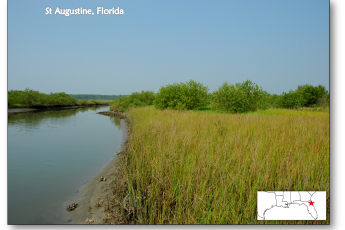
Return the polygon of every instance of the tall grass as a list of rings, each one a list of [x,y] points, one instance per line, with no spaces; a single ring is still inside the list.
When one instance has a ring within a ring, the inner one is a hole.
[[[133,108],[129,112],[132,123],[132,133],[129,138],[128,151],[129,156],[128,179],[129,199],[134,211],[132,221],[141,224],[259,224],[268,223],[303,224],[314,223],[329,224],[329,113],[304,112],[269,114],[261,113],[237,114],[231,115],[227,114],[203,113],[190,111],[182,112],[170,110],[159,110],[152,108]],[[327,221],[257,221],[257,191],[320,191],[327,191]]]

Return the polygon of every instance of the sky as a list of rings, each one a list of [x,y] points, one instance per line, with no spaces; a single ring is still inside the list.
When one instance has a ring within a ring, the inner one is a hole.
[[[158,92],[161,86],[187,81],[191,79],[203,83],[212,92],[225,82],[232,84],[249,80],[257,84],[270,93],[280,94],[295,89],[301,84],[322,85],[329,91],[329,0],[228,0],[150,1],[146,0],[128,1],[76,1],[51,0],[37,1],[8,1],[8,90],[22,90],[29,88],[45,93],[56,92],[65,92],[71,94],[120,94],[125,95],[143,90]],[[91,9],[94,15],[71,15],[55,14],[56,8],[63,9]],[[97,14],[97,7],[123,9],[124,14]],[[52,8],[52,14],[47,14],[46,7]]]

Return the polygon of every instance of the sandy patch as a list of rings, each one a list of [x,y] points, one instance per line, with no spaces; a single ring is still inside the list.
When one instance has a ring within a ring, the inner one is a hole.
[[[118,201],[117,197],[121,197],[121,193],[123,194],[125,186],[124,183],[124,177],[122,168],[123,160],[122,160],[125,156],[125,150],[128,132],[127,120],[123,119],[121,121],[121,126],[123,131],[122,144],[122,149],[106,167],[101,170],[101,172],[79,190],[78,194],[64,204],[66,207],[66,215],[70,224],[123,224],[124,220],[119,207],[121,203],[116,201]],[[67,211],[67,207],[73,203],[78,203],[78,207],[73,211]],[[111,113],[104,112],[100,114],[110,116],[108,115],[117,116]],[[105,177],[107,181],[100,181],[101,177]],[[119,118],[124,118],[123,116]]]

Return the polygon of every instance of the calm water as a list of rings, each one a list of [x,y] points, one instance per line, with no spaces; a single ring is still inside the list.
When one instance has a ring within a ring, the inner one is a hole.
[[[120,149],[122,139],[121,120],[97,114],[96,112],[109,110],[109,107],[85,108],[16,114],[8,116],[8,224],[63,224],[67,222],[61,214],[61,210],[67,209],[61,205],[70,197],[77,193],[79,189],[100,172]]]

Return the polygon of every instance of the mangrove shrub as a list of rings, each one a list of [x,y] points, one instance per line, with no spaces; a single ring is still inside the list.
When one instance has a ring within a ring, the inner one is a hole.
[[[296,93],[300,94],[302,98],[302,102],[303,106],[308,107],[316,105],[320,105],[322,101],[325,97],[327,97],[328,92],[325,88],[325,87],[321,85],[315,86],[310,85],[306,84],[307,85],[300,85],[296,91]]]
[[[188,82],[184,83],[175,83],[171,85],[162,86],[156,96],[154,103],[155,107],[159,109],[165,109],[167,108],[179,110],[191,110],[200,108],[208,104],[208,88],[201,83],[197,82],[193,80],[189,80]]]
[[[299,93],[296,91],[290,90],[289,93],[287,93],[283,92],[280,98],[280,102],[278,102],[278,106],[282,108],[296,108],[304,106],[304,100],[303,95]]]
[[[152,105],[155,98],[155,96],[154,92],[150,91],[143,91],[139,92],[135,92],[128,96],[122,97],[117,99],[112,102],[111,110],[126,110],[132,107],[141,107],[149,105]]]
[[[264,99],[268,94],[261,89],[258,85],[248,80],[242,83],[237,83],[234,85],[229,85],[228,82],[223,83],[217,90],[213,92],[212,101],[212,107],[217,110],[232,113],[240,113],[257,110],[259,108],[267,108],[268,104]]]
[[[273,107],[282,108],[295,108],[304,107],[325,106],[329,105],[329,94],[325,87],[321,85],[317,86],[307,85],[301,85],[295,90],[291,90],[287,93],[284,92],[280,95],[273,95],[271,98],[271,102]]]
[[[41,92],[32,90],[33,89],[26,88],[24,91],[20,90],[12,90],[8,91],[8,107],[24,105],[30,106],[53,105],[76,105],[78,104],[78,100],[63,92],[46,94]]]

